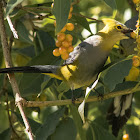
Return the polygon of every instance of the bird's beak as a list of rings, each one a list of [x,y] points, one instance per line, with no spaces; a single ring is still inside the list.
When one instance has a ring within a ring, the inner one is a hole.
[[[133,32],[133,29],[128,28],[126,29],[125,29],[122,31],[124,34]]]
[[[126,37],[131,38],[130,33],[134,31],[133,29],[127,28],[122,31],[122,32]]]

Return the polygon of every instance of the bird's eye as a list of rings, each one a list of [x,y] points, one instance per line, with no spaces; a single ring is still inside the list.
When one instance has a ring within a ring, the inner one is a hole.
[[[121,28],[122,30],[122,28],[119,24],[116,28],[120,30]]]

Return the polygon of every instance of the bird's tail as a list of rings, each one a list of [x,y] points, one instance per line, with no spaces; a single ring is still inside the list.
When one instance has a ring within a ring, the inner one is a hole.
[[[0,73],[41,73],[49,75],[52,77],[54,77],[61,80],[61,76],[60,78],[59,73],[60,66],[50,65],[36,65],[32,66],[28,66],[18,67],[4,68],[0,69]]]
[[[117,137],[118,134],[120,129],[121,129],[130,117],[131,115],[131,109],[133,94],[128,94],[130,95],[124,95],[116,97],[114,99],[108,111],[107,117],[107,121],[108,120],[110,125],[112,125],[112,131],[113,135]]]

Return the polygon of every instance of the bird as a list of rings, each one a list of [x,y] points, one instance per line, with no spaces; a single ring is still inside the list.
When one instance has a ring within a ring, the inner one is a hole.
[[[127,39],[129,38],[127,34],[133,32],[133,30],[129,28],[115,19],[105,18],[101,20],[103,22],[105,26],[99,31],[96,34],[89,37],[82,42],[77,46],[73,49],[75,50],[69,54],[69,59],[65,60],[64,64],[56,66],[57,65],[40,65],[26,66],[20,67],[2,68],[0,69],[0,73],[42,73],[66,82],[69,86],[71,90],[74,90],[78,88],[83,88],[87,87],[91,84],[96,80],[104,65],[115,43],[123,39]]]

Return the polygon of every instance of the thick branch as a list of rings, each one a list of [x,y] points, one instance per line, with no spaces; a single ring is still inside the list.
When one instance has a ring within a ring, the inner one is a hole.
[[[18,107],[24,122],[28,135],[30,139],[31,140],[33,140],[33,137],[31,129],[26,116],[25,115],[24,110],[23,112],[22,102],[19,90],[14,74],[8,74],[9,80],[11,84],[13,91],[16,101],[16,103]],[[4,22],[3,10],[2,6],[3,8],[3,5],[1,1],[0,4],[0,34],[1,40],[3,51],[5,62],[6,67],[9,68],[7,67],[12,67],[12,63],[10,54],[10,50],[9,50],[7,38],[6,33]]]
[[[49,106],[56,106],[67,105],[72,104],[72,103],[71,99],[67,99],[69,100],[63,100],[47,101],[27,101],[25,104],[26,107],[34,107]],[[93,102],[97,101],[104,100],[118,96],[123,95],[130,94],[140,90],[140,86],[139,88],[135,88],[137,89],[133,88],[127,89],[120,91],[112,92],[104,95],[102,99],[96,96],[89,96],[89,98],[85,101],[88,102]],[[75,104],[80,104],[83,100],[83,98],[78,98],[75,102]]]

